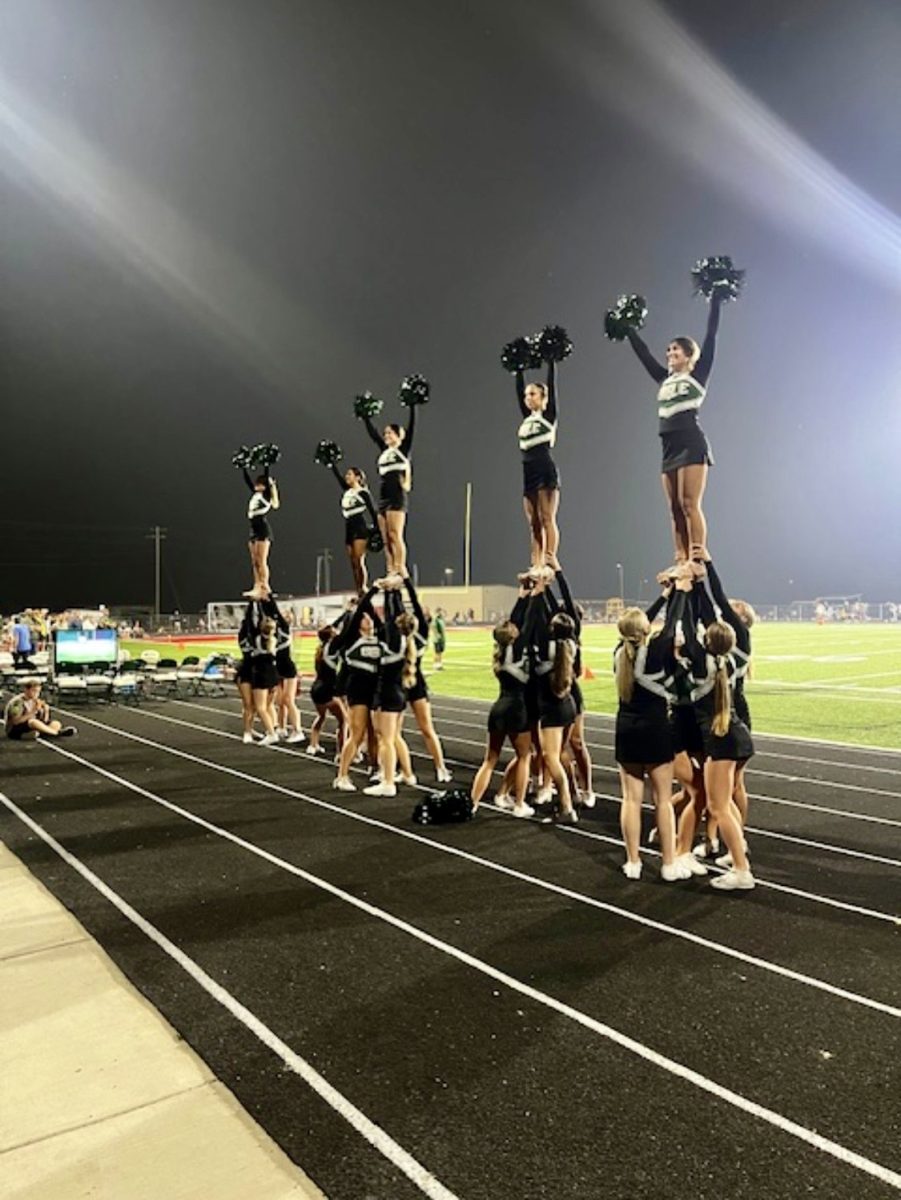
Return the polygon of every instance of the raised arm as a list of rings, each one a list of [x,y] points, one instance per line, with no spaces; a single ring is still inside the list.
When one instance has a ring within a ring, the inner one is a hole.
[[[361,494],[366,507],[374,529],[378,529],[378,519],[370,491],[365,487],[361,489]]]
[[[342,475],[339,471],[335,463],[330,463],[329,466],[332,473],[342,491],[343,492],[348,490],[348,485]]]
[[[520,369],[515,372],[514,380],[515,379],[516,394],[521,414],[524,419],[529,415],[529,411],[525,403],[525,379],[523,371]]]
[[[692,674],[698,681],[706,677],[706,651],[698,639],[697,634],[696,623],[692,611],[693,606],[689,598],[685,605],[685,616],[682,622],[682,628],[684,637],[683,656],[689,660]],[[703,584],[695,583],[691,595],[696,597],[699,586],[703,590]]]
[[[243,477],[248,488],[252,494],[255,490],[255,484],[246,467],[242,467],[242,471]]]
[[[421,605],[414,585],[411,576],[405,577],[405,585],[417,623],[420,636],[424,639],[428,637],[429,624]]]
[[[556,362],[548,362],[547,367],[547,397],[548,401],[546,411],[546,418],[552,422],[556,422],[558,418],[558,399],[556,377]]]
[[[666,368],[654,358],[646,344],[637,332],[629,329],[627,336],[631,346],[648,373],[657,384],[662,383],[667,376]]]
[[[664,624],[660,632],[649,640],[647,662],[649,670],[664,669],[673,665],[675,631],[678,621],[684,620],[686,609],[686,592],[677,589],[672,592],[668,600]]]
[[[371,419],[368,415],[363,418],[364,425],[371,439],[378,448],[380,452],[385,449],[385,444],[382,436],[375,427]]]
[[[570,589],[562,569],[558,569],[556,573],[556,579],[560,588],[564,611],[571,617],[575,625],[577,639],[581,633],[581,618]]]
[[[352,644],[358,636],[363,615],[368,613],[373,619],[375,623],[379,621],[372,607],[371,600],[378,588],[373,584],[354,608],[353,612],[333,641],[340,644],[341,648]]]
[[[666,603],[671,593],[671,589],[667,589],[662,592],[645,611],[648,620],[652,622],[656,619]]]
[[[406,430],[404,441],[402,445],[402,449],[405,455],[409,457],[412,451],[416,419],[416,414],[418,405],[412,405],[409,410],[410,415]]]
[[[708,561],[706,565],[710,592],[713,600],[719,609],[723,620],[732,627],[736,635],[736,643],[739,649],[746,653],[750,652],[750,634],[747,627],[733,608],[726,594],[721,581],[712,562]]]
[[[706,386],[713,364],[721,310],[724,299],[723,293],[714,290],[710,299],[707,328],[698,361],[692,373],[694,377],[702,386]]]

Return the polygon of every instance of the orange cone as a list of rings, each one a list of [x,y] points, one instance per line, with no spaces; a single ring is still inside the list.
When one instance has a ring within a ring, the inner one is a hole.
[[[587,666],[583,668],[582,677],[584,679],[587,681],[593,680],[596,678],[595,674],[591,668]]]

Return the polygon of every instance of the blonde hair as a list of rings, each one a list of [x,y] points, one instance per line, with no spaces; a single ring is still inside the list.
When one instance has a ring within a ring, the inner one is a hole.
[[[493,659],[493,670],[496,676],[500,674],[506,648],[515,642],[519,634],[519,629],[513,622],[508,619],[498,623],[493,631],[494,646]]]
[[[637,649],[646,641],[650,631],[650,623],[644,611],[635,607],[624,610],[616,626],[623,644],[617,657],[615,674],[617,690],[620,701],[627,703],[631,701],[635,687],[634,668]]]
[[[726,657],[735,647],[735,633],[731,626],[721,621],[715,621],[706,628],[705,642],[708,652],[714,657],[716,669],[714,691],[714,716],[711,730],[716,737],[726,735],[730,724],[732,704],[732,691],[729,679]]]
[[[756,620],[756,613],[752,606],[749,602],[739,599],[730,599],[729,603],[744,625],[749,629],[753,626]]]
[[[557,698],[563,698],[570,694],[574,678],[575,646],[574,640],[575,626],[571,617],[565,613],[557,613],[549,622],[549,631],[555,638],[555,656],[551,672],[550,684],[551,690]]]
[[[406,689],[412,688],[416,684],[418,659],[416,642],[414,635],[417,625],[415,618],[410,613],[402,613],[396,619],[395,624],[397,628],[405,638],[404,662],[401,679],[402,686]]]
[[[272,617],[266,616],[260,621],[260,633],[264,640],[265,653],[273,655],[275,652],[277,623]]]

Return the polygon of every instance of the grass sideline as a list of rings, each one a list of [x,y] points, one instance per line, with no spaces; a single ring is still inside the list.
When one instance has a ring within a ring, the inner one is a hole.
[[[753,630],[754,658],[748,693],[755,729],[762,732],[901,749],[901,624],[825,625],[790,623],[758,623]],[[497,694],[491,668],[491,633],[487,628],[449,628],[444,671],[431,672],[431,652],[425,656],[430,688],[438,695],[491,699]],[[611,654],[617,637],[613,626],[587,626],[583,632],[583,660],[594,676],[582,682],[589,710],[610,715],[617,710],[611,670]],[[124,641],[123,646],[137,657],[144,650],[158,650],[163,658],[237,651],[233,637],[217,642],[190,642]],[[295,636],[295,659],[303,672],[311,673],[316,643],[315,637]]]

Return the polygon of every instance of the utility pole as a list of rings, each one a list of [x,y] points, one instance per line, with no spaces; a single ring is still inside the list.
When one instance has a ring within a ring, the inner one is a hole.
[[[467,481],[465,496],[464,556],[464,585],[468,591],[471,584],[472,522],[472,483]]]
[[[323,565],[324,587],[323,591],[327,594],[331,592],[331,575],[330,570],[332,559],[332,553],[328,547],[322,549],[321,555]]]
[[[154,592],[154,626],[159,627],[161,596],[160,592],[161,586],[161,542],[167,538],[167,528],[155,525],[145,538],[154,540],[154,558],[155,572],[154,577],[155,581]]]

